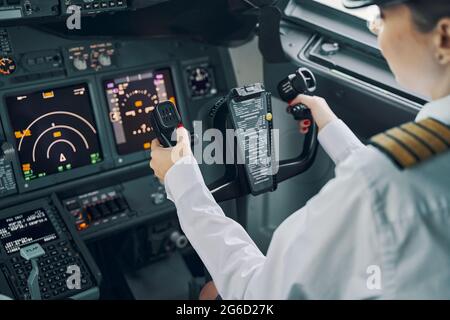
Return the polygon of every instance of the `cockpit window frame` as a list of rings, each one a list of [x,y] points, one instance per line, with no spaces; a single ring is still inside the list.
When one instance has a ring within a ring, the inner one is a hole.
[[[311,36],[310,40],[323,38],[329,41],[335,41],[343,47],[351,48],[370,58],[373,67],[382,71],[392,73],[386,69],[387,63],[378,45],[378,40],[376,35],[370,31],[367,25],[367,20],[353,15],[319,2],[308,0],[283,0],[278,3],[279,7],[283,12],[283,20],[287,27],[299,30],[304,30]],[[397,84],[391,85],[387,85],[379,79],[367,79],[363,77],[356,77],[368,86],[373,85],[384,92],[389,92],[399,97],[405,98],[416,106],[422,105],[429,100],[425,97],[421,96],[404,88]],[[291,58],[297,64],[310,64],[320,68],[324,68],[331,73],[331,69],[335,70],[339,70],[340,65],[325,65],[310,58],[306,57],[304,53],[310,48],[311,41],[302,45],[301,50],[296,44],[294,47],[300,50],[297,55]],[[353,76],[350,69],[341,71],[348,76]],[[287,55],[292,57],[292,51]]]
[[[284,0],[279,4],[283,11],[283,19],[293,22],[293,23],[303,25],[311,29],[315,29],[322,34],[330,36],[346,43],[364,50],[376,55],[381,55],[376,36],[368,29],[366,20],[319,2],[308,0]]]

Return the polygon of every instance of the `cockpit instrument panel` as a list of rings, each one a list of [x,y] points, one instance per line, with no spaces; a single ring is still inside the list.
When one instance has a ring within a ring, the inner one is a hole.
[[[113,130],[118,154],[125,155],[144,150],[150,149],[152,139],[156,137],[152,128],[149,114],[159,102],[169,100],[176,104],[175,93],[170,69],[166,68],[153,71],[152,70],[139,73],[121,76],[104,82],[104,86],[109,108],[109,117]]]
[[[217,93],[217,90],[215,86],[214,75],[213,77],[212,69],[207,65],[199,65],[201,66],[190,67],[186,70],[187,74],[188,85],[191,93],[192,98],[200,97],[204,97],[213,95]]]
[[[35,179],[85,166],[92,165],[102,161],[102,154],[99,141],[98,132],[94,118],[88,87],[85,83],[64,87],[56,88],[6,97],[6,104],[15,140],[22,173],[26,181]]]

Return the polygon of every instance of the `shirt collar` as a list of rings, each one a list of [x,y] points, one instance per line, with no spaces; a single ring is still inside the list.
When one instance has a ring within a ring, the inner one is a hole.
[[[450,96],[446,97],[426,104],[418,114],[415,121],[420,121],[427,118],[433,118],[442,122],[450,126]]]

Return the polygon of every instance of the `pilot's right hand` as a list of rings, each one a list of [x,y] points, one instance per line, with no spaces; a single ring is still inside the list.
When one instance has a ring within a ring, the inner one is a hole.
[[[291,107],[292,106],[300,104],[304,105],[310,109],[313,117],[318,127],[319,131],[325,127],[329,123],[338,118],[331,109],[325,99],[321,97],[315,96],[299,95],[289,103]],[[306,133],[308,130],[308,126],[305,122],[305,120],[299,122],[299,128],[301,133]]]
[[[189,132],[183,127],[180,127],[176,130],[177,142],[176,146],[169,148],[165,148],[161,146],[158,139],[153,139],[151,147],[151,157],[150,166],[153,170],[156,177],[162,182],[164,182],[165,175],[174,164],[180,159],[184,157],[192,154]]]

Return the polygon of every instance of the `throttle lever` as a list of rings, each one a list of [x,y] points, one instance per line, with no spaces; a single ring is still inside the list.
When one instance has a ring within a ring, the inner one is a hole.
[[[171,141],[171,137],[173,132],[182,122],[181,117],[175,105],[171,101],[167,100],[162,102],[158,104],[155,108],[150,114],[150,120],[156,134],[156,135],[162,146],[166,147],[172,147],[177,143]]]
[[[163,101],[156,106],[154,110],[150,114],[150,118],[151,124],[154,129],[156,136],[163,147],[167,148],[172,147],[176,145],[177,141],[172,141],[172,135],[175,130],[182,125],[182,120],[179,112],[175,105],[170,101]],[[191,133],[190,136],[191,148],[198,143],[200,138],[197,134]]]

